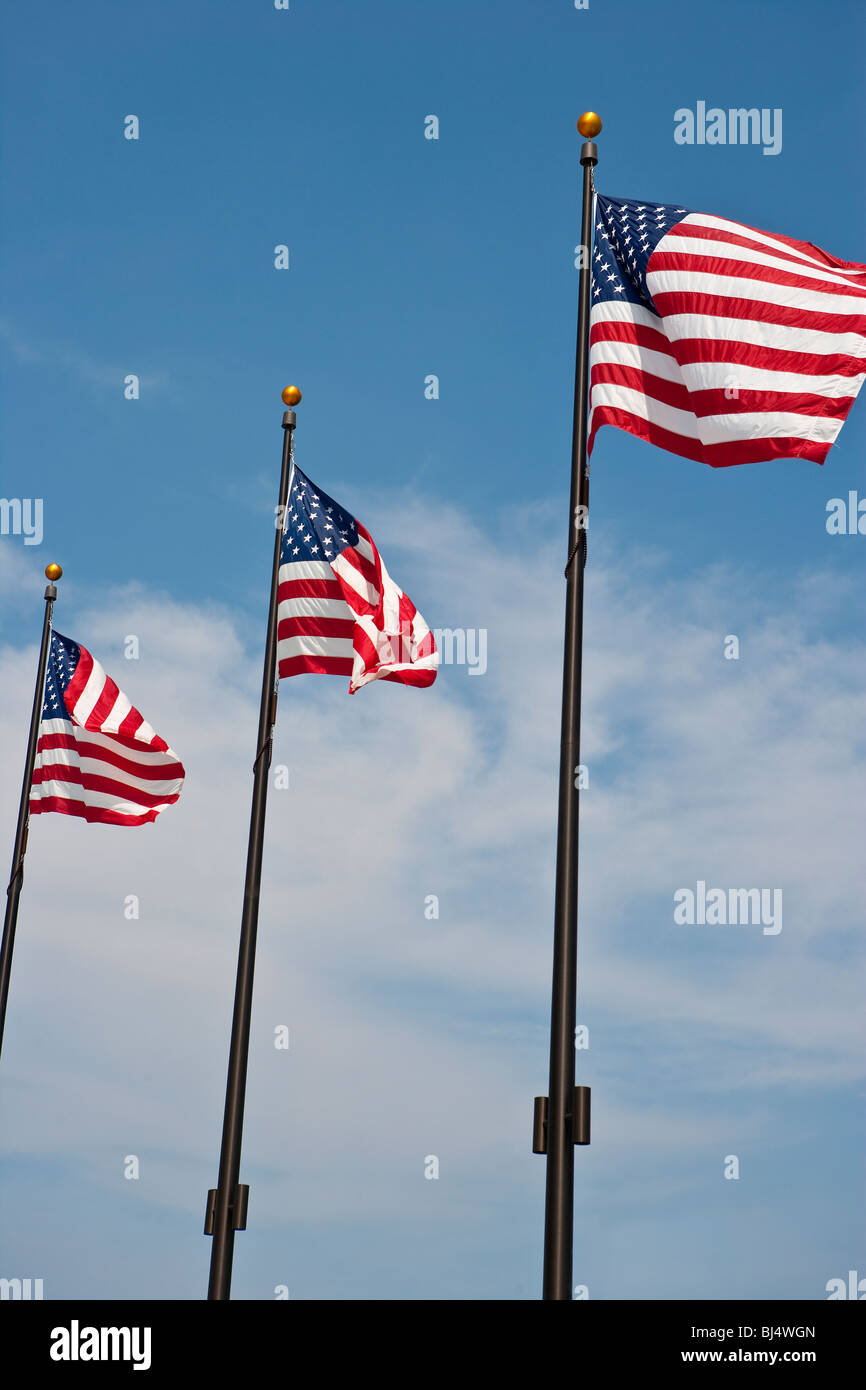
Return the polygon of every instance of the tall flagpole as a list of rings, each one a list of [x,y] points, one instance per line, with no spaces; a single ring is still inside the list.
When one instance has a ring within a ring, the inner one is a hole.
[[[278,590],[282,538],[289,492],[293,432],[297,421],[293,407],[301,401],[301,391],[291,385],[282,392],[284,404],[282,466],[272,568],[269,611],[263,673],[242,918],[219,1168],[218,1187],[209,1191],[204,1232],[213,1237],[208,1294],[208,1301],[229,1300],[235,1230],[245,1229],[249,1186],[239,1184],[239,1175],[251,1017],[255,955],[269,769],[277,699],[277,636]]]
[[[48,650],[54,601],[57,596],[56,582],[62,575],[62,566],[51,564],[45,568],[45,575],[49,582],[44,592],[45,607],[37,677],[33,703],[10,879],[7,889],[7,899],[2,940],[0,947],[0,1053],[2,1051],[12,960],[29,827],[29,804],[43,704]]]
[[[594,139],[603,125],[596,113],[586,112],[577,121],[578,132],[585,138],[580,157],[583,173],[583,189],[579,302],[574,393],[571,479],[561,731],[551,1021],[549,1096],[536,1098],[533,1150],[547,1154],[543,1294],[544,1300],[571,1300],[572,1292],[574,1176],[574,1145],[590,1143],[590,1088],[575,1085],[575,1045],[577,982],[578,880],[580,727],[584,590],[590,473],[586,461],[589,364],[589,331],[593,197],[593,170],[598,158]]]

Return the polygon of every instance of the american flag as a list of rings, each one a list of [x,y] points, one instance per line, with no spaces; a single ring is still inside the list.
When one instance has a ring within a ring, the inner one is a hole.
[[[280,678],[306,673],[350,675],[350,694],[373,680],[382,679],[421,687],[433,684],[439,659],[433,635],[416,607],[391,579],[374,543],[364,526],[309,480],[294,464],[281,551],[278,599],[278,668]]]
[[[53,811],[113,825],[139,825],[155,820],[160,811],[178,800],[185,773],[176,755],[155,732],[84,647],[55,631],[51,634],[44,699],[30,799],[30,814]]]
[[[673,453],[718,467],[779,458],[801,457],[823,463],[853,403],[866,373],[866,265],[841,261],[813,245],[684,208],[596,196],[590,330],[590,448],[601,425],[612,424]]]

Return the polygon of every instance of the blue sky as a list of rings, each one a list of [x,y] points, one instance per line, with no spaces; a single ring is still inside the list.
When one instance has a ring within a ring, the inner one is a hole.
[[[44,1276],[47,1296],[200,1297],[206,1285],[205,1190],[215,1182],[279,451],[282,386],[302,386],[295,448],[302,468],[364,522],[431,626],[487,630],[488,672],[445,667],[431,692],[376,687],[349,701],[339,679],[284,683],[274,758],[292,769],[289,793],[271,793],[244,1166],[251,1188],[250,1229],[236,1241],[235,1296],[266,1299],[283,1283],[295,1298],[533,1298],[539,1294],[544,1161],[529,1153],[532,1097],[546,1089],[556,762],[580,201],[578,114],[601,112],[599,190],[715,212],[865,261],[860,6],[571,3],[304,3],[256,3],[43,4],[6,15],[3,83],[2,496],[44,499],[43,544],[0,536],[3,767],[0,832],[11,847],[46,562],[64,564],[56,626],[90,648],[188,766],[184,798],[151,829],[126,833],[45,816],[32,830],[1,1082],[0,1275]],[[863,536],[827,536],[826,502],[862,487],[866,416],[858,401],[825,468],[795,459],[715,472],[605,429],[593,455],[587,617],[580,1014],[591,1030],[578,1078],[593,1084],[594,1144],[577,1155],[575,1277],[596,1298],[822,1298],[826,1281],[862,1264],[862,1047],[857,1020],[862,989]],[[783,932],[673,926],[672,894],[697,882],[784,887]],[[783,109],[783,150],[675,145],[674,111],[697,103]],[[285,1057],[270,1042],[282,1021],[296,1041]],[[141,921],[123,921],[125,894],[141,895]],[[125,1154],[142,1156],[139,1182],[122,1179]],[[740,661],[721,658],[725,634],[741,637]],[[740,1156],[741,1179],[722,1179],[724,1155]],[[141,636],[141,660],[123,660],[127,633]],[[427,893],[440,895],[440,921],[424,921]],[[123,399],[126,374],[141,377],[140,400]],[[441,1157],[438,1183],[422,1177],[428,1153]],[[122,138],[127,114],[140,117],[140,140]],[[274,270],[274,246],[286,243],[291,269]],[[440,399],[424,399],[427,374],[440,377]]]

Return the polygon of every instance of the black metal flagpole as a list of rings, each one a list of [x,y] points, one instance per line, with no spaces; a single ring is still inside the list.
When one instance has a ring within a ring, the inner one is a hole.
[[[13,952],[28,836],[30,791],[35,763],[41,715],[44,702],[44,691],[53,606],[57,593],[55,582],[62,576],[62,567],[53,563],[45,568],[45,575],[49,582],[44,592],[45,607],[37,677],[33,703],[10,879],[7,889],[7,897],[2,942],[0,946],[0,1052],[2,1052]]]
[[[536,1097],[533,1151],[547,1154],[543,1300],[571,1300],[572,1294],[574,1175],[574,1145],[590,1142],[590,1094],[587,1086],[575,1086],[575,1044],[577,983],[578,876],[580,729],[584,588],[590,474],[586,460],[589,363],[589,330],[593,196],[593,170],[598,158],[594,139],[603,125],[596,113],[586,112],[576,124],[585,139],[579,159],[583,168],[583,187],[579,305],[574,392],[570,512],[561,728],[551,1020],[549,1097]]]
[[[278,588],[282,537],[289,494],[293,432],[297,421],[293,407],[301,401],[301,391],[292,385],[284,390],[281,398],[289,408],[284,412],[282,465],[271,580],[269,612],[264,662],[244,896],[217,1189],[209,1190],[204,1232],[213,1237],[208,1294],[208,1301],[229,1300],[235,1231],[245,1229],[249,1187],[239,1184],[239,1175],[250,1031],[256,942],[268,780],[277,697],[277,634]]]

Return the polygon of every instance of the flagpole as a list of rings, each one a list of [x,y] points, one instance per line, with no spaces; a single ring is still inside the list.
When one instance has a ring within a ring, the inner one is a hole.
[[[262,683],[246,871],[218,1181],[218,1188],[209,1190],[204,1232],[212,1238],[208,1301],[229,1300],[235,1230],[245,1229],[249,1187],[239,1184],[239,1176],[251,1017],[256,942],[269,769],[277,698],[277,642],[278,588],[282,538],[289,492],[293,432],[297,421],[293,407],[301,401],[301,390],[291,385],[282,392],[284,404],[282,466],[271,579],[270,600]]]
[[[29,803],[43,704],[48,650],[54,601],[57,596],[56,583],[63,574],[61,566],[52,563],[45,568],[45,575],[49,582],[44,592],[45,607],[36,685],[33,702],[10,880],[7,889],[7,899],[2,940],[0,947],[0,1053],[2,1051],[12,960],[29,827]]]
[[[586,460],[589,365],[589,331],[593,197],[593,169],[599,157],[593,139],[603,126],[597,114],[587,111],[576,123],[585,140],[579,157],[583,170],[581,254],[573,417],[572,460],[562,701],[551,1023],[549,1097],[536,1099],[533,1150],[547,1154],[543,1300],[570,1300],[572,1296],[574,1177],[574,1144],[589,1144],[590,1100],[589,1087],[575,1087],[575,1044],[577,985],[578,878],[580,727],[584,590],[589,490],[589,471]]]

